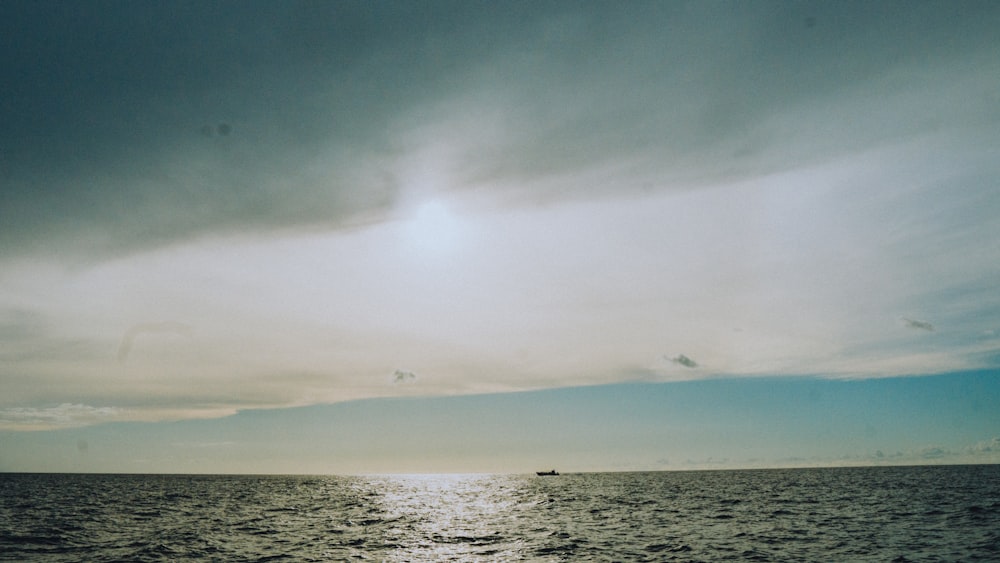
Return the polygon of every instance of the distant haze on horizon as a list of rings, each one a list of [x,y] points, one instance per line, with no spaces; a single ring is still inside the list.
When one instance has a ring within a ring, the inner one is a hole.
[[[42,470],[313,471],[419,471],[548,469],[547,452],[583,468],[669,468],[807,463],[998,462],[1000,361],[1000,5],[995,2],[291,2],[91,2],[11,2],[0,3],[0,436],[0,470]],[[837,399],[814,407],[815,391]]]

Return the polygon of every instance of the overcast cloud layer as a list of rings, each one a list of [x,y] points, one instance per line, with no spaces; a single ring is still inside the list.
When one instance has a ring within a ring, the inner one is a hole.
[[[3,2],[0,10],[0,427],[43,428],[116,420],[216,416],[247,407],[296,405],[390,395],[486,392],[626,381],[771,374],[861,377],[938,373],[998,366],[1000,344],[1000,42],[1000,5],[994,2],[317,3]]]

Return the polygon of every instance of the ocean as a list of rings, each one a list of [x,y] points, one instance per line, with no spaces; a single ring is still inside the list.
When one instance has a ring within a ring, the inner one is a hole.
[[[1000,561],[1000,465],[562,474],[557,476],[489,475],[282,476],[190,475],[0,474],[0,561],[87,562],[124,561],[881,561]]]

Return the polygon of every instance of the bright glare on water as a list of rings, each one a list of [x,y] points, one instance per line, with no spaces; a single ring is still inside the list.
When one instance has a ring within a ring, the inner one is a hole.
[[[382,501],[386,520],[391,523],[384,532],[384,538],[398,548],[385,555],[387,560],[398,561],[426,560],[431,561],[476,559],[477,555],[508,558],[517,558],[517,542],[512,542],[503,537],[498,526],[505,517],[517,510],[515,503],[524,501],[523,496],[508,486],[517,482],[494,476],[460,475],[412,475],[387,477],[379,484],[383,487]]]
[[[170,561],[194,559],[224,561],[762,561],[913,561],[1000,560],[1000,466],[978,466],[573,474],[548,477],[529,475],[395,475],[350,477],[0,474],[0,561]]]

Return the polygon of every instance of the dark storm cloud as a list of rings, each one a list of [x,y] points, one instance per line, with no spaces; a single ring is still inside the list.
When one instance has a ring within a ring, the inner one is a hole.
[[[108,2],[0,3],[0,46],[4,60],[0,101],[0,233],[4,253],[55,252],[115,253],[165,244],[213,232],[241,232],[307,226],[338,227],[376,219],[393,205],[405,180],[392,165],[408,148],[401,139],[420,127],[456,120],[472,123],[459,139],[419,138],[416,143],[451,142],[460,145],[455,187],[485,183],[523,187],[605,166],[632,174],[589,188],[580,182],[546,184],[527,194],[530,198],[575,197],[759,174],[934,128],[934,115],[896,120],[891,100],[901,92],[940,87],[937,71],[955,61],[977,62],[994,52],[998,7],[990,3],[542,3],[217,2],[213,3]],[[959,100],[933,95],[916,107],[946,119],[956,112],[973,121],[996,102],[984,88],[982,96]],[[504,130],[494,135],[477,127],[479,116],[499,112]],[[976,74],[988,77],[998,64],[988,59]],[[861,119],[885,109],[887,123]],[[787,113],[795,117],[783,129],[772,124]]]
[[[453,26],[465,27],[444,3],[430,7],[361,3],[315,3],[221,2],[205,4],[168,4],[152,2],[12,3],[0,5],[0,33],[5,63],[0,111],[0,173],[4,186],[1,225],[6,252],[58,245],[104,250],[163,244],[203,232],[284,227],[304,223],[339,224],[391,204],[396,182],[382,160],[391,150],[386,130],[394,117],[439,89],[455,54],[474,58],[478,42],[464,41],[427,53],[431,36],[448,37]]]
[[[963,4],[964,10],[899,3],[836,4],[663,3],[593,11],[555,24],[528,45],[508,46],[496,73],[505,80],[524,119],[522,134],[483,163],[494,174],[530,179],[546,175],[563,175],[614,162],[640,166],[650,177],[641,187],[658,187],[742,177],[806,165],[927,131],[956,112],[989,112],[989,119],[997,120],[987,87],[976,98],[962,100],[939,90],[938,76],[942,62],[968,54],[990,66],[996,41],[982,20],[997,22],[997,10],[985,5]],[[920,98],[913,108],[899,109],[892,99],[910,92]],[[600,190],[637,188],[620,182],[606,182]],[[496,80],[495,89],[504,90],[504,80]],[[571,190],[586,189],[573,182]]]

